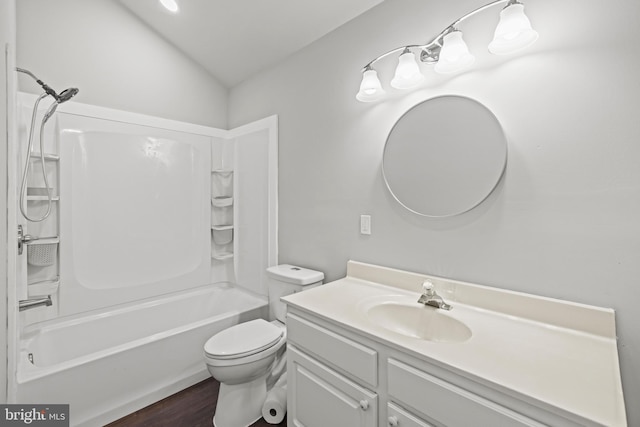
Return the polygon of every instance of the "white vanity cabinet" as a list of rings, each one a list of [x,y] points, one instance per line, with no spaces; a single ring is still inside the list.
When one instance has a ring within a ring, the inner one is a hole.
[[[618,361],[614,310],[558,300],[350,261],[345,278],[281,298],[287,304],[288,362],[288,423],[290,427],[385,427],[524,427],[626,427],[625,408]],[[450,311],[422,305],[418,302],[420,286],[426,281],[433,283],[438,294],[454,307]]]
[[[577,426],[581,424],[542,411],[521,401],[415,357],[305,312],[289,306],[287,319],[288,343],[288,427],[466,427],[470,425],[509,427]]]

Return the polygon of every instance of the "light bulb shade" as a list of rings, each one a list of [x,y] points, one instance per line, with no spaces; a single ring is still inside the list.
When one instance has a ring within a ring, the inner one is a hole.
[[[538,38],[538,33],[532,29],[531,24],[524,12],[524,5],[518,3],[514,3],[504,8],[500,14],[500,20],[494,34],[493,41],[489,44],[488,48],[491,53],[498,55],[508,54],[520,51],[532,45]]]
[[[407,50],[402,54],[400,55],[398,65],[396,69],[394,77],[390,82],[391,86],[397,89],[409,89],[414,87],[424,80],[424,76],[420,71],[419,66],[413,53]]]
[[[360,87],[360,89],[356,96],[356,100],[363,102],[372,102],[377,100],[383,97],[385,93],[378,78],[377,73],[374,69],[369,68],[363,72],[363,78]]]
[[[439,59],[434,68],[435,71],[442,74],[446,74],[458,72],[468,68],[475,62],[475,58],[469,51],[467,46],[462,37],[462,32],[456,30],[444,36],[443,41],[443,45],[440,54]]]

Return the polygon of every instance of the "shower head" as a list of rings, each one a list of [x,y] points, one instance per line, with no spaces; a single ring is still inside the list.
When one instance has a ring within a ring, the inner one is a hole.
[[[58,103],[62,103],[67,101],[71,99],[73,97],[79,92],[79,88],[70,88],[63,90],[56,99]]]

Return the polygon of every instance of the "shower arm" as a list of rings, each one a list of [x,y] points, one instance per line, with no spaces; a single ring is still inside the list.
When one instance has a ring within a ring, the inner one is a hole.
[[[59,94],[49,86],[42,81],[29,70],[18,67],[16,67],[16,71],[25,74],[29,76],[39,84],[43,89],[46,95],[50,95],[55,99],[56,103],[50,109],[47,116],[45,116],[48,120],[48,116],[52,115],[56,108],[58,104],[64,103],[74,97],[79,92],[78,88],[68,88],[60,92]]]
[[[16,67],[16,71],[19,72],[26,74],[36,81],[44,90],[46,94],[51,96],[58,101],[59,101],[59,96],[55,91],[36,76],[31,72],[28,70],[22,68]]]

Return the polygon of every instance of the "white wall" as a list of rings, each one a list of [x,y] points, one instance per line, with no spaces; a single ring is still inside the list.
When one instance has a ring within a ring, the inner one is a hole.
[[[136,18],[115,0],[58,0],[54,1],[20,0],[17,4],[17,62],[19,67],[28,69],[58,92],[68,87],[78,87],[80,91],[76,99],[80,102],[225,129],[227,128],[227,112],[228,90],[212,76]],[[40,88],[28,76],[20,77],[20,90],[40,94]]]
[[[325,271],[327,281],[344,276],[347,260],[352,259],[616,309],[619,344],[629,424],[640,426],[640,357],[640,311],[637,306],[640,299],[640,119],[640,59],[638,55],[640,3],[630,0],[609,3],[593,0],[528,1],[524,7],[541,37],[530,50],[511,58],[492,56],[486,53],[500,7],[481,13],[460,26],[477,58],[475,69],[454,77],[438,76],[426,68],[427,80],[422,90],[372,105],[358,103],[354,97],[360,81],[360,69],[375,56],[400,45],[425,42],[458,17],[486,2],[479,0],[393,0],[384,3],[342,27],[276,67],[232,89],[230,96],[229,123],[231,127],[273,114],[279,114],[279,260]],[[387,134],[399,116],[420,101],[442,94],[457,94],[474,98],[492,110],[501,122],[510,144],[506,175],[493,198],[471,212],[451,219],[433,220],[416,216],[397,205],[383,183],[380,165]],[[372,214],[372,236],[359,235],[359,215]],[[390,80],[396,60],[391,58],[378,69],[385,83]]]
[[[7,399],[7,325],[8,321],[7,310],[8,279],[7,260],[9,246],[4,244],[8,239],[7,218],[8,214],[6,204],[7,196],[8,160],[8,153],[10,128],[7,123],[12,114],[9,110],[13,102],[9,93],[16,80],[7,77],[7,70],[15,66],[15,2],[12,0],[0,2],[0,242],[4,242],[0,246],[0,403],[5,403]]]

